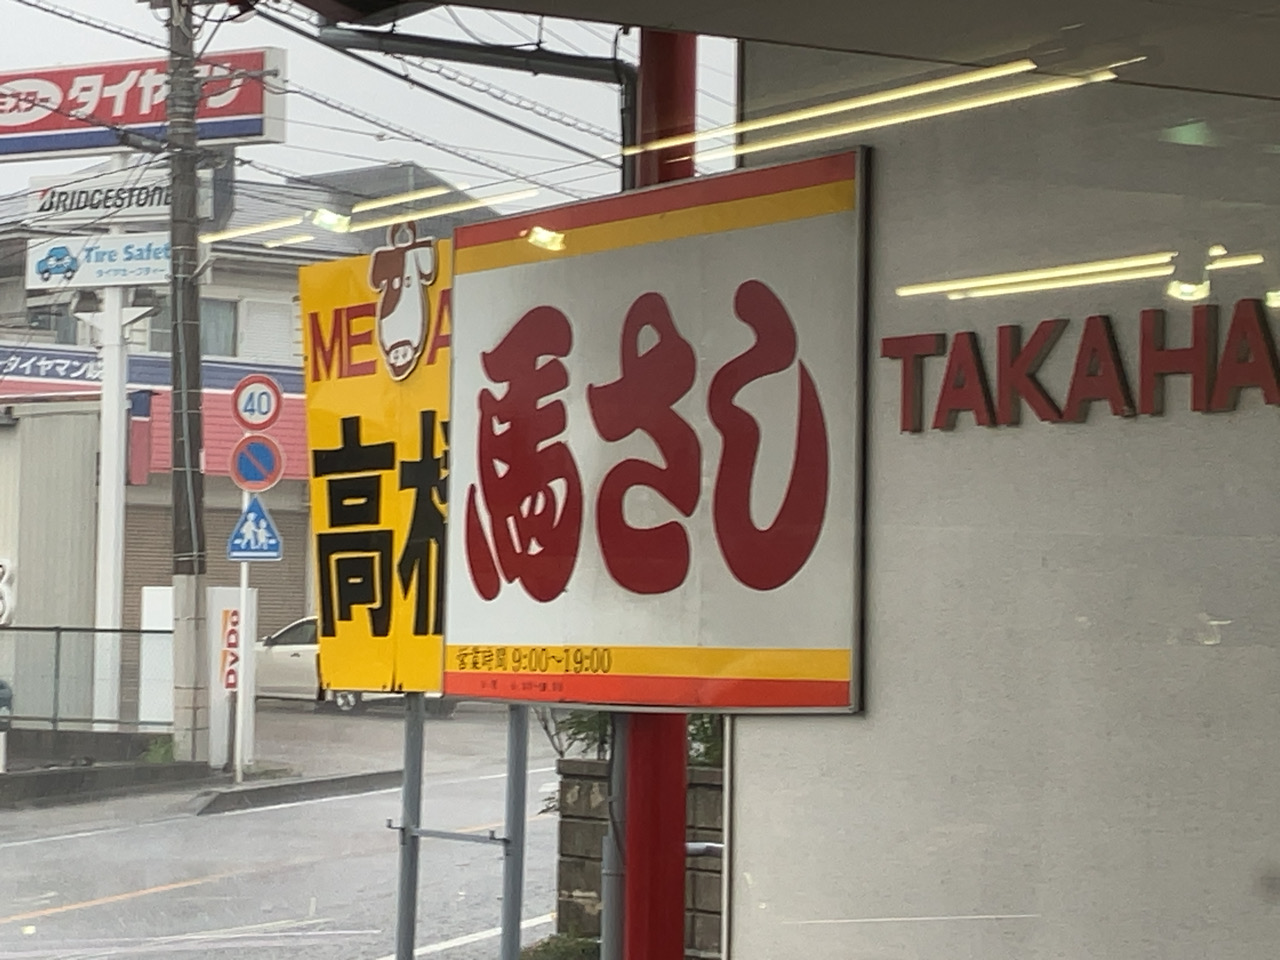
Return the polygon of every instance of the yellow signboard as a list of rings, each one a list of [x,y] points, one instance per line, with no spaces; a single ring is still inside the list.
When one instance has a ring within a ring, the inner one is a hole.
[[[390,227],[386,245],[372,254],[304,267],[299,274],[304,345],[311,512],[316,565],[320,680],[326,690],[441,692],[443,672],[444,579],[447,507],[452,262],[450,241],[418,238],[411,223]]]

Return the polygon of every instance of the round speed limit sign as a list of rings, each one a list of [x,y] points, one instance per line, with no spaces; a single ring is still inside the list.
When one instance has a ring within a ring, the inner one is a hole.
[[[280,415],[282,407],[282,392],[277,382],[268,375],[254,374],[245,377],[237,384],[232,393],[233,410],[236,421],[246,431],[254,432],[267,430],[274,424]]]

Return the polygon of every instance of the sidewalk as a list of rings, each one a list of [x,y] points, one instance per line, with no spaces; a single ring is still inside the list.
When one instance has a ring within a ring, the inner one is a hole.
[[[364,713],[343,714],[328,710],[316,710],[313,703],[261,700],[257,706],[255,756],[260,765],[286,766],[294,777],[344,776],[403,769],[404,707],[398,700],[372,704]],[[428,775],[473,771],[478,763],[491,764],[500,772],[505,766],[506,706],[463,702],[450,720],[427,719],[424,738],[424,770]],[[530,760],[552,753],[542,733],[534,726],[530,732]]]

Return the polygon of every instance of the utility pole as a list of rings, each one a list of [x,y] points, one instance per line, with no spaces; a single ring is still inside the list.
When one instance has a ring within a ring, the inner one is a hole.
[[[167,102],[167,129],[171,183],[171,315],[173,563],[174,668],[174,756],[184,760],[206,760],[209,755],[208,685],[209,661],[205,623],[205,541],[203,512],[201,352],[198,291],[197,145],[196,115],[200,92],[195,72],[195,41],[192,9],[194,0],[169,0],[169,90]]]

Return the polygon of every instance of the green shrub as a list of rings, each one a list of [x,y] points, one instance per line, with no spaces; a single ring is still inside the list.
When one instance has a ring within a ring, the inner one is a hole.
[[[521,955],[522,960],[599,960],[600,948],[597,940],[557,934],[522,949]]]
[[[170,763],[174,761],[174,749],[172,737],[168,736],[156,736],[151,739],[146,750],[143,754],[141,759],[147,763]]]
[[[610,713],[585,710],[558,711],[548,710],[539,713],[538,720],[557,754],[563,757],[578,749],[585,753],[594,753],[597,759],[604,760],[608,757],[611,728]],[[688,747],[689,763],[694,766],[723,767],[723,716],[715,714],[690,714],[688,720]]]

